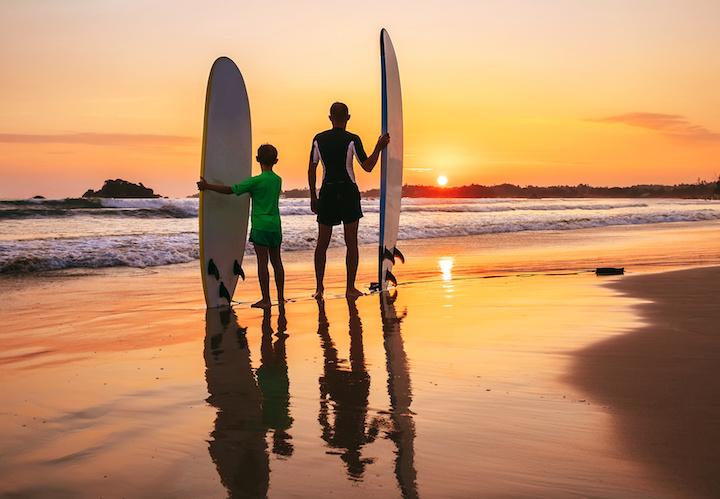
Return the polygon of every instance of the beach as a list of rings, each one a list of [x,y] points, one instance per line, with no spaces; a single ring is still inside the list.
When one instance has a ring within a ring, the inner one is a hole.
[[[329,253],[324,301],[311,300],[314,283],[311,249],[284,253],[287,303],[283,315],[276,305],[268,313],[248,306],[259,298],[253,255],[245,257],[246,281],[239,283],[232,309],[205,310],[198,261],[154,267],[71,268],[33,273],[0,274],[0,307],[3,319],[0,359],[0,498],[140,498],[255,497],[708,498],[720,496],[720,451],[718,369],[719,361],[720,222],[714,220],[488,234],[399,241],[407,262],[394,268],[400,286],[390,292],[345,300],[343,249],[335,246]],[[377,247],[364,243],[357,283],[364,290],[375,277]],[[598,267],[625,268],[624,276],[596,276]]]

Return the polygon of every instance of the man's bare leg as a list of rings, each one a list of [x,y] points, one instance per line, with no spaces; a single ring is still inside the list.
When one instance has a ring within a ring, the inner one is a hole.
[[[355,287],[355,282],[358,266],[359,259],[358,240],[358,227],[359,221],[344,224],[344,237],[346,245],[346,270],[347,274],[346,289],[346,297],[351,298],[361,296],[364,294]]]
[[[314,257],[316,281],[316,290],[312,297],[318,299],[323,297],[324,287],[323,283],[326,263],[326,254],[332,234],[332,226],[322,224],[318,223],[318,238]]]

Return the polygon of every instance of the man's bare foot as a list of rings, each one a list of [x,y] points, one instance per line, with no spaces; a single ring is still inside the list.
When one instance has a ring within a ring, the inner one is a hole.
[[[265,309],[271,307],[271,302],[268,300],[261,300],[251,305],[251,307],[257,308],[261,308]]]
[[[312,296],[313,299],[318,299],[318,300],[323,298],[323,290],[317,290]]]
[[[353,288],[347,290],[346,293],[346,297],[349,298],[356,298],[365,294],[359,290],[358,289],[353,287]]]

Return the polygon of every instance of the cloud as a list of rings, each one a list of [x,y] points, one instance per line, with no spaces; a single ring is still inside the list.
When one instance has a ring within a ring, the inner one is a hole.
[[[71,144],[94,145],[98,146],[153,147],[196,145],[200,142],[198,138],[184,136],[149,134],[91,133],[67,133],[63,134],[0,134],[0,143],[31,144]]]
[[[604,118],[585,120],[590,122],[612,124],[623,124],[631,126],[639,127],[659,132],[664,135],[689,141],[697,142],[720,141],[720,133],[713,132],[704,127],[690,123],[684,116],[667,114],[640,112],[635,112],[622,115]]]

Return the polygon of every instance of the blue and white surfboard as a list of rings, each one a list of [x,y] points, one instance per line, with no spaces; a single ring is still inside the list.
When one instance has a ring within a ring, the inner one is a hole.
[[[379,232],[379,291],[387,290],[389,281],[397,286],[397,281],[392,272],[396,258],[404,262],[404,257],[396,247],[400,218],[402,191],[403,157],[403,126],[402,97],[398,65],[395,51],[388,33],[383,29],[380,37],[382,80],[382,134],[390,133],[390,141],[381,158],[381,182]]]

